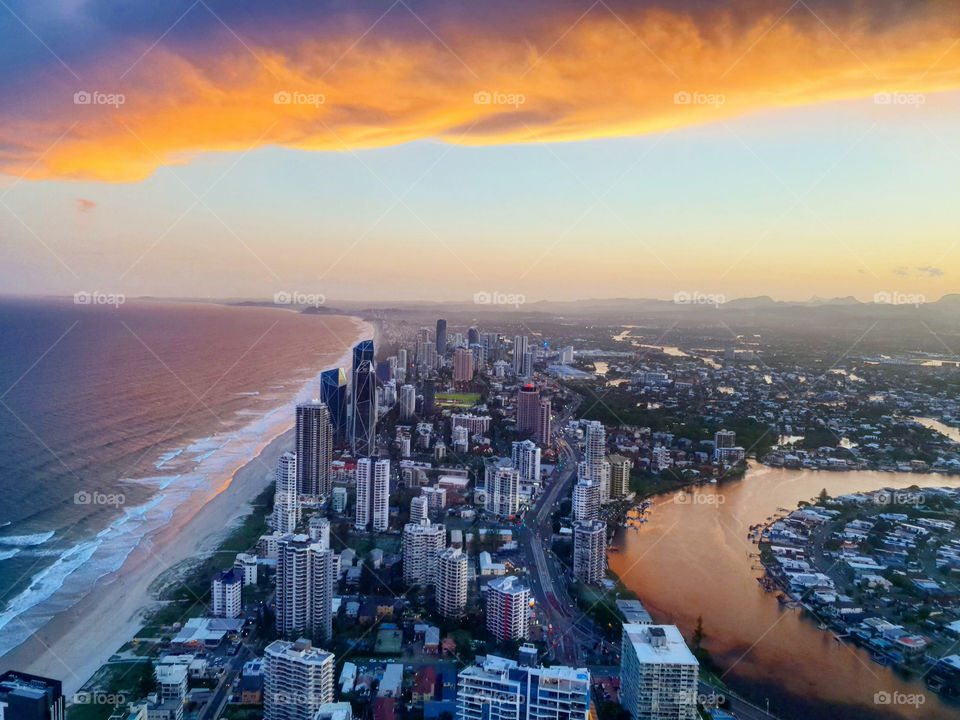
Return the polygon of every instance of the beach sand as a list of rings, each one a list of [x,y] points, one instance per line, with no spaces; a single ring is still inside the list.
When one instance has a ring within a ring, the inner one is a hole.
[[[187,559],[212,551],[234,525],[251,512],[251,501],[273,481],[273,470],[281,453],[293,448],[294,430],[289,428],[260,449],[258,455],[233,473],[231,481],[223,487],[209,489],[179,507],[168,525],[147,538],[131,553],[119,571],[102,577],[89,594],[70,609],[56,616],[29,639],[0,658],[0,670],[14,669],[62,680],[64,693],[68,699],[123,645],[130,641],[143,624],[142,611],[153,606],[156,600],[148,589],[158,576]]]

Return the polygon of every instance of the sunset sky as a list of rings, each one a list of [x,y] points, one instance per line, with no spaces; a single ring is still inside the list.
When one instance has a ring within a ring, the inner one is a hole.
[[[480,289],[525,294],[528,298],[669,297],[679,290],[798,299],[854,295],[867,301],[880,291],[924,294],[930,300],[960,289],[960,3],[911,1],[567,2],[560,0],[287,2],[188,0],[158,3],[4,0],[0,7],[0,286],[3,293],[68,294],[83,290],[142,295],[205,297],[268,297],[281,290],[323,294],[329,299],[467,300]]]

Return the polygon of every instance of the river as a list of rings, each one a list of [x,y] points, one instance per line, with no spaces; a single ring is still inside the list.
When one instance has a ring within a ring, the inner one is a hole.
[[[719,485],[706,485],[697,490],[697,502],[675,502],[675,495],[660,496],[641,530],[620,530],[615,541],[619,551],[609,553],[609,565],[640,598],[657,622],[676,623],[689,640],[699,615],[706,634],[705,648],[725,671],[724,682],[761,704],[769,698],[771,711],[787,720],[813,719],[848,720],[879,718],[960,719],[960,708],[947,704],[918,681],[909,681],[888,668],[871,662],[867,653],[852,645],[836,641],[830,632],[820,631],[805,611],[783,609],[772,594],[765,593],[756,580],[763,570],[754,570],[756,546],[747,539],[748,526],[763,523],[781,508],[795,508],[798,501],[812,499],[824,488],[832,495],[889,487],[960,485],[960,477],[864,471],[840,473],[775,469],[753,464],[741,480]],[[875,693],[922,694],[922,705],[876,704]]]

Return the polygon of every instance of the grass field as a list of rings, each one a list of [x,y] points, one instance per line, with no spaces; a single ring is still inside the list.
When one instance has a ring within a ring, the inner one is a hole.
[[[454,407],[470,407],[476,404],[482,396],[478,393],[442,393],[435,396],[436,403],[441,406]]]

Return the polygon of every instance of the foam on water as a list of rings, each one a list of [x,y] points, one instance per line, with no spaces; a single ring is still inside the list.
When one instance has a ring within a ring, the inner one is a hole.
[[[123,514],[92,538],[65,547],[41,551],[56,556],[56,560],[33,577],[30,586],[7,603],[0,616],[0,656],[19,645],[56,614],[69,608],[89,593],[98,579],[119,569],[132,551],[140,545],[150,549],[149,535],[168,524],[178,506],[190,500],[196,491],[205,491],[204,502],[216,492],[235,470],[254,458],[262,447],[291,426],[294,416],[292,405],[317,396],[320,386],[320,372],[301,387],[294,399],[258,417],[239,430],[226,435],[214,435],[195,441],[187,447],[161,455],[156,467],[184,453],[195,456],[195,472],[122,480],[156,487],[159,494],[140,506],[123,509]],[[14,554],[21,548],[41,545],[55,537],[52,532],[0,538],[0,544],[15,545]],[[350,362],[350,349],[330,367],[344,367]],[[4,556],[0,550],[0,561],[14,555]],[[264,467],[265,476],[273,469]]]
[[[27,535],[0,537],[0,544],[5,545],[19,547],[24,547],[40,545],[48,541],[54,537],[55,531]]]

